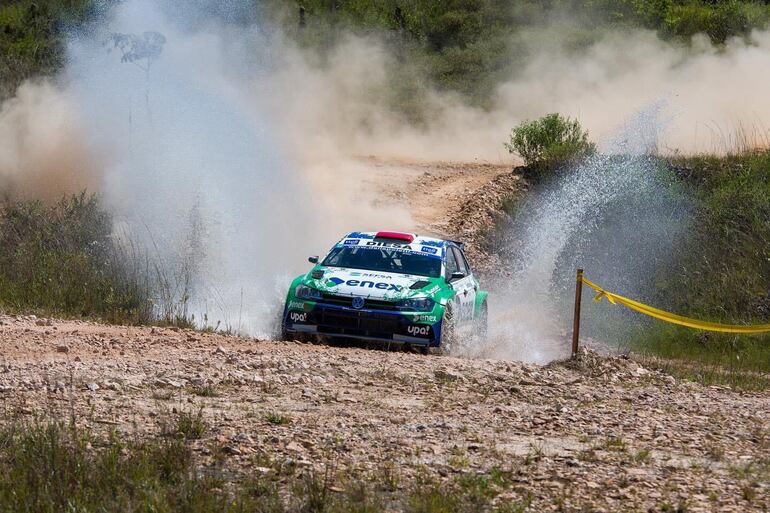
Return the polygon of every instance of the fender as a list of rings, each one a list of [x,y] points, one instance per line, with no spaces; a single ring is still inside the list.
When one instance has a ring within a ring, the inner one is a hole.
[[[480,290],[476,295],[474,307],[474,317],[478,317],[480,313],[482,305],[487,302],[488,292]]]

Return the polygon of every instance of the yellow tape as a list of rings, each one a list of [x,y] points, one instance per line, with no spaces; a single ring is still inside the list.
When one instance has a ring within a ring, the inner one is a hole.
[[[770,324],[757,325],[753,326],[735,325],[729,325],[702,321],[678,315],[655,308],[610,292],[605,290],[596,284],[583,277],[581,281],[598,293],[593,300],[599,302],[602,298],[606,298],[611,304],[620,304],[641,313],[670,323],[703,330],[732,333],[759,333],[770,332]]]

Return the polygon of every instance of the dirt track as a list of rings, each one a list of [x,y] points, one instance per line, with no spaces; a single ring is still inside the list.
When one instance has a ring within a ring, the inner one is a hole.
[[[444,479],[463,473],[485,473],[495,467],[512,471],[516,485],[501,495],[501,500],[518,500],[531,493],[534,500],[531,511],[589,507],[592,511],[638,511],[685,503],[690,511],[743,511],[768,509],[770,450],[770,394],[740,394],[716,387],[706,388],[643,369],[632,361],[584,356],[577,369],[560,363],[542,367],[511,362],[432,357],[402,352],[267,342],[168,329],[112,327],[89,323],[39,320],[29,317],[0,317],[0,387],[6,418],[69,418],[73,412],[81,425],[131,436],[157,432],[177,412],[201,412],[211,429],[193,445],[204,462],[223,458],[232,469],[266,471],[265,467],[288,465],[321,468],[333,460],[340,472],[379,476],[385,470],[398,473],[403,484],[419,471]]]
[[[766,511],[770,506],[770,393],[745,394],[683,382],[643,368],[633,361],[585,354],[577,364],[530,365],[512,362],[424,356],[402,352],[268,342],[174,329],[119,327],[79,322],[0,316],[0,390],[6,418],[75,418],[79,424],[128,436],[156,433],[181,413],[201,413],[209,428],[201,440],[192,442],[202,461],[238,470],[265,472],[276,467],[322,468],[333,460],[339,472],[377,476],[396,472],[403,483],[422,471],[444,480],[466,473],[486,473],[495,467],[510,471],[514,481],[497,501],[520,500],[530,494],[534,501],[529,510],[647,511],[686,506],[687,511]],[[472,166],[378,163],[380,176],[370,184],[394,183],[388,202],[424,205],[411,213],[421,231],[460,236],[470,242],[476,267],[488,264],[490,258],[474,248],[475,238],[491,218],[503,193],[519,187],[518,178],[503,166]]]

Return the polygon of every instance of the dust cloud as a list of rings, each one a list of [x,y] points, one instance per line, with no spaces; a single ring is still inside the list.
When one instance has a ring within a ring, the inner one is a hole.
[[[6,101],[0,109],[0,198],[19,197],[29,199],[57,200],[64,193],[75,193],[85,189],[96,190],[101,187],[101,174],[99,157],[88,150],[85,144],[85,132],[77,108],[65,92],[48,81],[28,82],[19,88],[15,97]]]
[[[577,117],[606,151],[613,151],[612,138],[633,114],[652,105],[661,106],[645,145],[658,152],[722,152],[769,142],[763,120],[770,119],[770,98],[763,89],[770,80],[770,32],[759,32],[718,49],[699,36],[689,46],[666,43],[647,30],[608,34],[578,53],[564,51],[555,30],[533,31],[527,63],[499,85],[488,109],[471,106],[455,94],[424,87],[422,94],[423,123],[411,124],[389,104],[389,71],[397,58],[377,37],[343,36],[325,59],[300,48],[266,20],[233,23],[238,16],[210,16],[208,2],[194,2],[181,9],[171,3],[131,0],[117,4],[102,26],[70,38],[67,68],[55,79],[25,83],[0,109],[0,190],[4,196],[52,198],[85,188],[99,191],[119,222],[121,235],[144,246],[168,285],[161,300],[184,303],[198,321],[264,336],[270,335],[287,282],[306,267],[304,256],[322,253],[345,229],[413,228],[407,209],[381,205],[376,187],[362,186],[372,167],[359,156],[432,160],[516,162],[501,146],[514,124],[553,111]],[[246,2],[227,2],[227,12],[244,11]],[[131,41],[157,44],[155,53]]]

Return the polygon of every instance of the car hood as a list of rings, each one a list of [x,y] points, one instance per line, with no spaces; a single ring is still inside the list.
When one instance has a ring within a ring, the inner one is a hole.
[[[421,276],[343,268],[319,267],[307,275],[306,284],[327,293],[345,296],[359,296],[363,297],[390,300],[399,300],[419,295],[423,296],[434,288],[429,286],[436,283],[439,279]],[[318,279],[311,278],[313,274],[319,271],[323,271],[323,276]],[[416,283],[418,288],[411,289]]]

